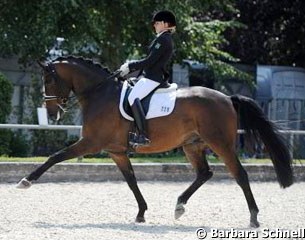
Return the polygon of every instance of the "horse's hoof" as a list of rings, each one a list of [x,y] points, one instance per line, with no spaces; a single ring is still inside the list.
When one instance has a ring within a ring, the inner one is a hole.
[[[16,186],[16,188],[21,189],[27,189],[31,187],[32,183],[25,178],[23,178],[23,179],[19,181],[19,182]]]
[[[176,206],[175,213],[175,219],[179,219],[185,212],[185,208],[184,208],[183,204],[179,203],[181,204],[177,204]]]
[[[135,221],[138,223],[144,223],[145,222],[145,218],[143,217],[141,217],[137,216]]]
[[[249,212],[251,213],[250,220],[250,227],[254,228],[258,228],[260,225],[257,219],[258,212],[257,210],[253,210]]]
[[[258,228],[260,225],[258,221],[251,221],[250,223],[250,227],[253,228]]]

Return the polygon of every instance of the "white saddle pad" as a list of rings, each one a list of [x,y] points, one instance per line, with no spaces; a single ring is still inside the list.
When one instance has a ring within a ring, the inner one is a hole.
[[[150,119],[158,117],[166,116],[172,113],[173,109],[174,109],[176,100],[177,92],[177,87],[178,87],[176,83],[172,83],[170,87],[168,88],[163,88],[157,89],[150,100],[149,109],[146,115],[146,119]],[[132,121],[134,121],[133,117],[132,117],[126,113],[123,107],[123,103],[128,84],[127,80],[123,84],[120,97],[120,101],[119,108],[122,115],[125,119]]]

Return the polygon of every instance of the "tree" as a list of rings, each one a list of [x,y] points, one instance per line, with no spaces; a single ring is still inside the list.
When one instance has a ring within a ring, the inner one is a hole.
[[[151,19],[153,11],[166,8],[175,11],[178,20],[176,62],[186,57],[197,57],[196,54],[188,54],[196,51],[219,54],[219,39],[222,32],[212,28],[206,28],[202,25],[196,25],[196,17],[204,15],[213,6],[221,6],[226,11],[233,11],[230,7],[234,1],[210,1],[190,0],[182,1],[170,0],[166,1],[132,0],[108,0],[100,1],[78,0],[69,0],[65,1],[57,0],[50,1],[44,0],[23,1],[19,0],[2,0],[0,4],[0,34],[1,38],[0,45],[0,52],[5,56],[14,54],[19,55],[22,62],[30,62],[45,56],[57,37],[62,37],[66,39],[63,46],[71,54],[87,55],[99,58],[101,62],[113,68],[117,68],[127,57],[139,57],[145,53],[153,34],[152,28],[149,23]],[[192,30],[201,28],[204,32],[204,38],[187,32]],[[227,22],[224,26],[229,26],[232,22]],[[192,49],[196,42],[200,45]]]
[[[226,49],[229,53],[234,53],[236,57],[240,58],[242,62],[250,64],[285,65],[305,67],[305,29],[304,25],[305,17],[303,9],[305,8],[305,2],[301,0],[287,1],[265,0],[259,1],[245,0],[240,0],[235,2],[238,10],[237,14],[231,16],[247,26],[247,28],[241,29],[236,29],[229,31],[226,37],[230,43]]]

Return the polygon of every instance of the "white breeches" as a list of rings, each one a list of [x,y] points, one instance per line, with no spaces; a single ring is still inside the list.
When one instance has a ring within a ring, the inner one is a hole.
[[[149,79],[147,78],[142,77],[135,85],[132,90],[129,96],[128,95],[128,100],[131,107],[136,99],[138,98],[141,100],[145,97],[158,86],[161,84],[157,82]]]

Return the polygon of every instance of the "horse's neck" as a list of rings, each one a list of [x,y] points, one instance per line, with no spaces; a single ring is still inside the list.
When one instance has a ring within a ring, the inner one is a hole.
[[[84,77],[83,75],[76,75],[74,80],[75,82],[73,89],[74,94],[76,95],[82,108],[83,109],[92,104],[96,104],[97,102],[110,104],[108,102],[116,101],[119,96],[118,92],[120,91],[118,82],[117,82],[112,79],[107,79],[107,77],[94,73],[96,74],[88,74]]]
[[[120,89],[118,83],[114,81],[111,81],[106,84],[100,85],[92,89],[91,89],[86,93],[82,95],[77,96],[78,101],[81,108],[82,114],[85,114],[88,110],[89,109],[96,109],[93,111],[104,111],[108,114],[104,114],[104,117],[107,117],[109,113],[117,109],[118,104],[119,100],[119,93]]]
[[[95,88],[105,88],[108,84],[109,86],[109,82],[106,78],[106,76],[99,75],[98,73],[87,70],[86,71],[79,69],[75,69],[74,73],[72,77],[72,90],[76,96],[81,96],[85,94],[90,94],[90,92],[93,92]]]
[[[101,102],[116,101],[118,96],[118,83],[112,79],[107,79],[108,76],[110,76],[110,73],[105,73],[91,70],[81,66],[74,64],[64,63],[66,64],[60,64],[57,69],[60,76],[70,87],[73,92],[76,96],[80,104],[82,109],[85,109],[87,106],[92,104],[96,101]]]

